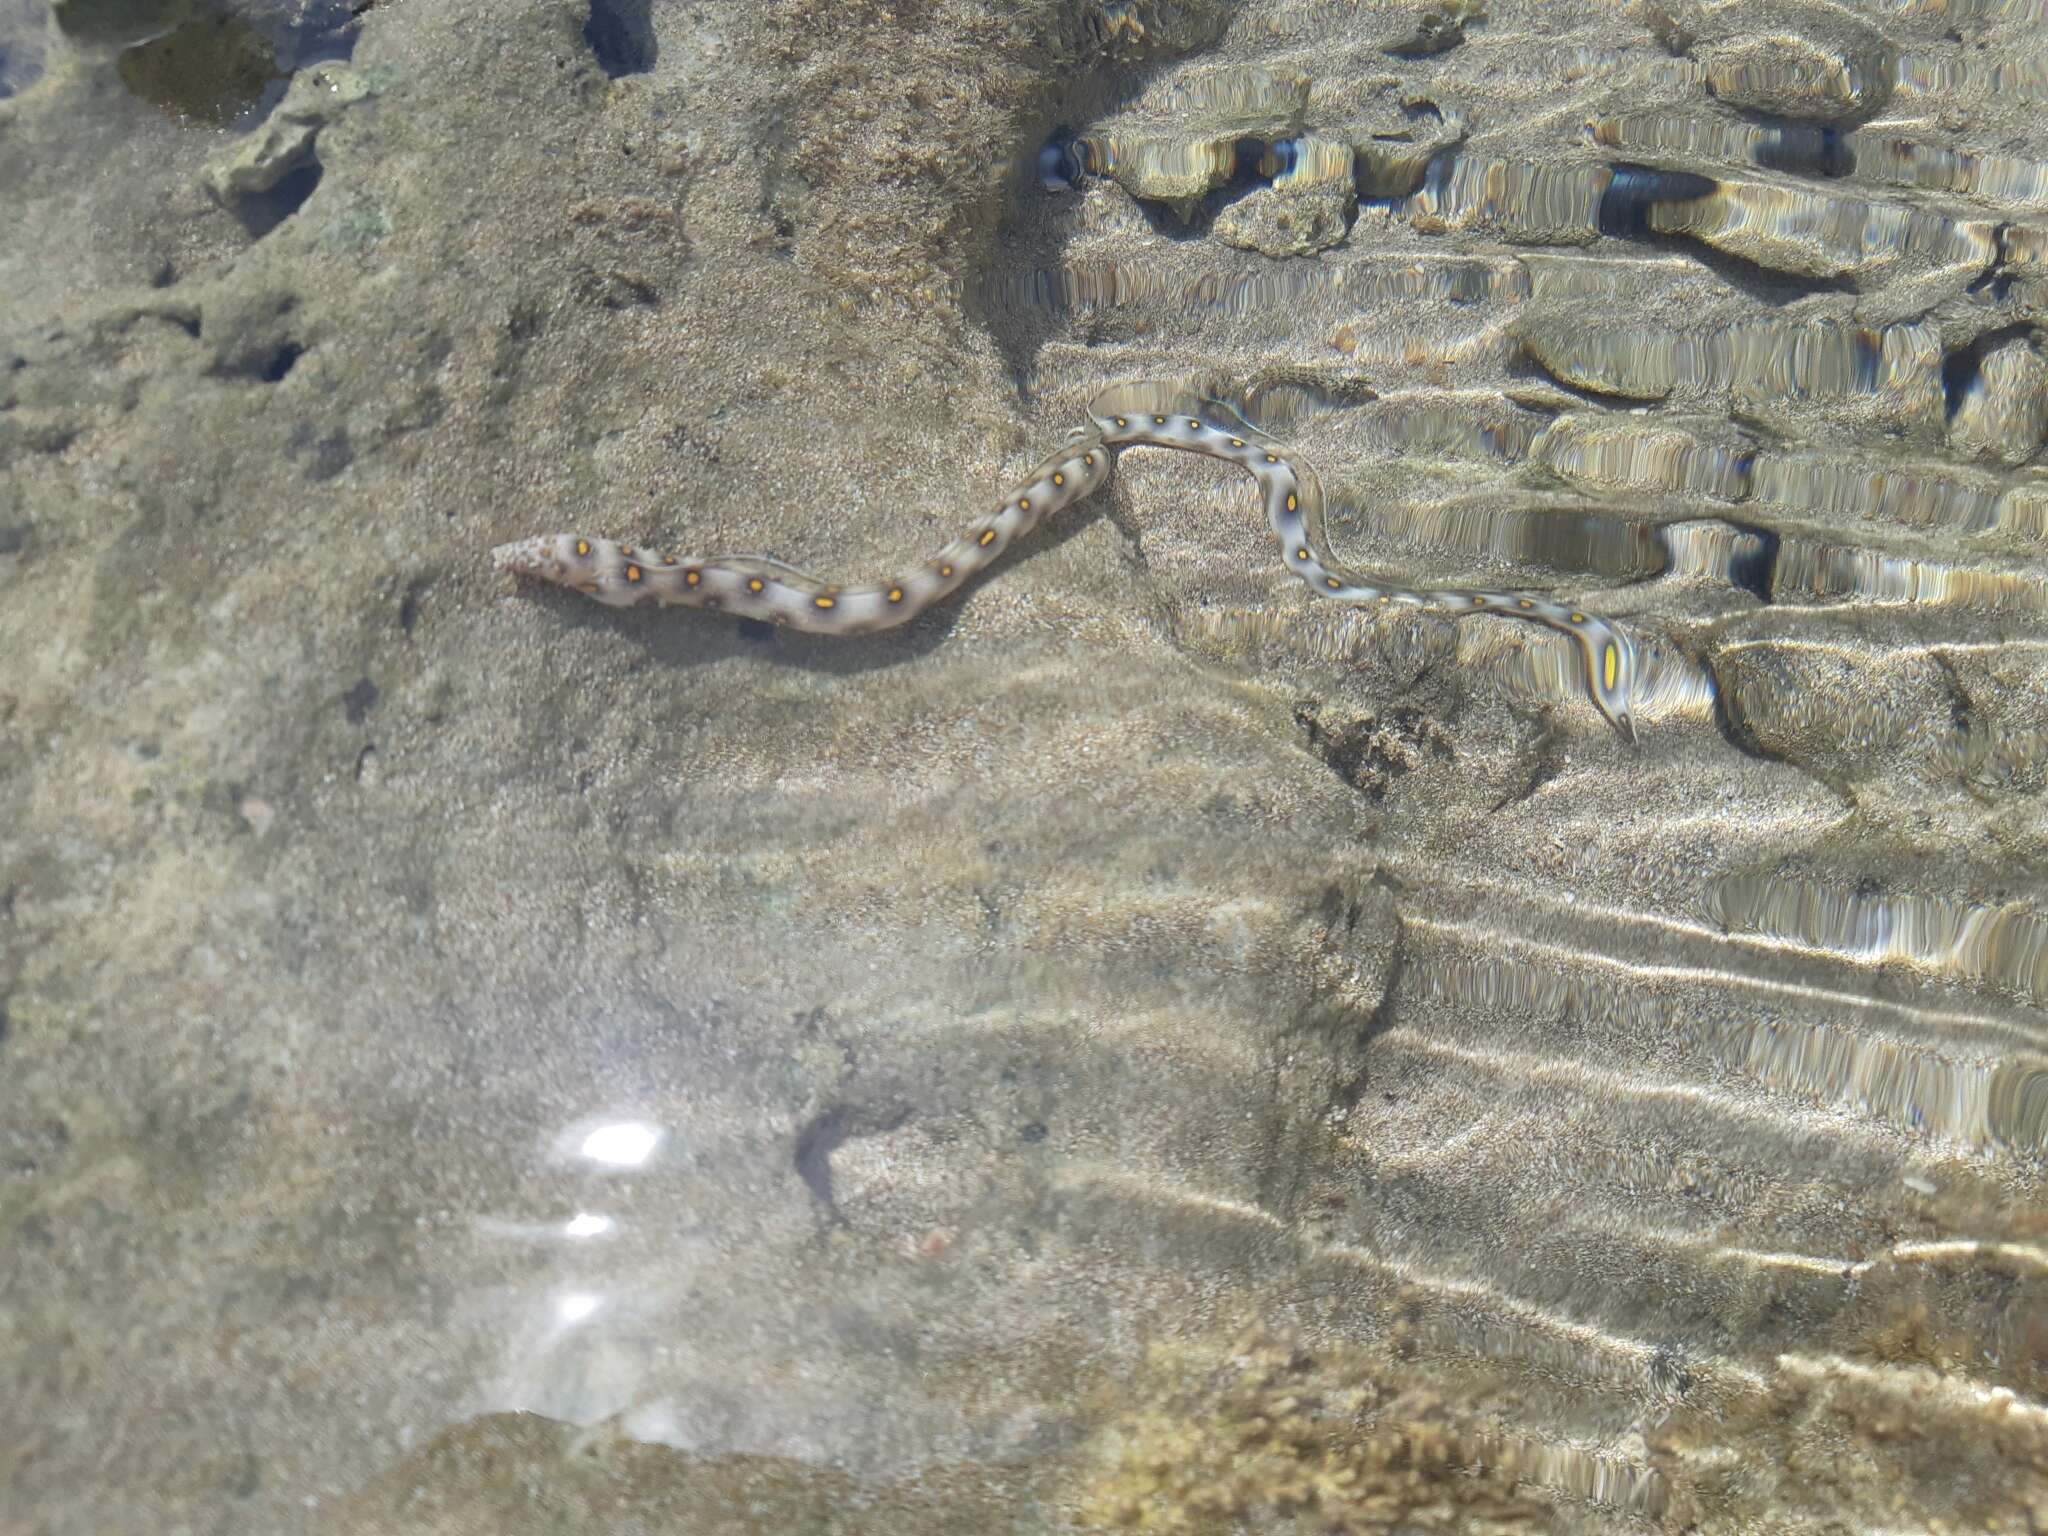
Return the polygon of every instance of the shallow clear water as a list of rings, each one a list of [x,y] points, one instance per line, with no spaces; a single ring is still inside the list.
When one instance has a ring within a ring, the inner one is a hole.
[[[2048,718],[2048,16],[2038,3],[1431,6],[1204,0],[244,5],[0,1],[0,1479],[8,1531],[2023,1529],[2048,1512],[2048,910],[2043,881]],[[907,589],[970,550],[966,585],[885,633],[798,634],[726,612],[619,610],[493,568],[492,548],[556,532],[700,570]],[[1564,621],[1321,599],[1265,525],[1275,483],[1201,451],[1115,442],[1106,485],[982,544],[1102,393],[1196,408],[1296,465],[1319,565],[1377,587],[1555,598]],[[1627,645],[1632,742],[1602,718],[1575,614]]]

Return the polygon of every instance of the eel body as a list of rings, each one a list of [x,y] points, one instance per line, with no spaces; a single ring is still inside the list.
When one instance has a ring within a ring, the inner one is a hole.
[[[1113,388],[1090,405],[1090,421],[1011,490],[991,514],[933,556],[879,583],[843,585],[822,581],[774,560],[756,557],[680,557],[592,536],[559,533],[500,546],[492,554],[498,568],[574,589],[610,606],[677,605],[714,609],[812,632],[858,635],[903,624],[947,597],[1032,530],[1041,518],[1092,494],[1109,478],[1116,452],[1134,445],[1191,450],[1238,465],[1253,476],[1287,568],[1327,599],[1354,605],[1407,605],[1460,613],[1489,612],[1539,623],[1570,636],[1580,657],[1585,691],[1604,717],[1628,740],[1635,740],[1631,704],[1636,652],[1624,632],[1604,618],[1538,594],[1464,589],[1415,590],[1373,583],[1321,557],[1310,528],[1321,507],[1314,480],[1280,445],[1239,421],[1227,421],[1214,403],[1167,386]]]

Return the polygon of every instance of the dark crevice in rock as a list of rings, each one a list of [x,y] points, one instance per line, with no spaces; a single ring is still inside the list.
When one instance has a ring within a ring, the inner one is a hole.
[[[279,345],[265,358],[260,361],[253,376],[265,383],[278,383],[287,376],[306,349],[298,343],[288,341]]]
[[[1792,175],[1837,179],[1851,175],[1857,166],[1854,148],[1836,127],[1773,122],[1768,125],[1768,134],[1755,145],[1750,158],[1759,167]]]
[[[359,679],[343,696],[343,705],[346,718],[350,724],[363,724],[379,699],[379,690],[371,679],[366,676]]]
[[[1941,364],[1946,417],[1952,424],[1965,398],[1976,383],[1986,355],[2008,341],[2034,336],[2035,330],[2031,324],[2021,323],[1986,331],[1967,344],[1946,353]]]
[[[409,636],[414,632],[418,622],[422,600],[431,583],[425,578],[415,580],[409,584],[400,602],[398,618],[402,632]]]
[[[537,300],[522,299],[515,302],[507,319],[506,334],[514,343],[523,343],[532,339],[540,333],[546,323],[546,310]]]
[[[1756,547],[1738,554],[1731,559],[1726,574],[1731,585],[1752,594],[1767,604],[1774,602],[1775,569],[1780,547],[1780,537],[1774,530],[1759,524],[1724,519],[1728,526],[1752,537],[1757,541]]]
[[[273,338],[260,335],[234,338],[223,344],[210,372],[217,376],[271,384],[279,383],[292,372],[297,362],[308,350],[304,344],[289,337]],[[280,305],[276,314],[280,320],[297,307],[297,299],[288,297]],[[233,330],[232,322],[223,329]]]
[[[659,53],[651,25],[650,0],[590,0],[590,15],[582,34],[597,61],[611,79],[652,72]]]
[[[1650,223],[1651,213],[1658,204],[1696,201],[1713,193],[1717,185],[1711,178],[1694,173],[1622,163],[1611,166],[1612,178],[1601,195],[1597,213],[1598,228],[1604,236],[1638,239],[1657,237]]]
[[[316,159],[288,174],[270,189],[245,195],[234,206],[235,217],[252,239],[261,239],[297,212],[313,194],[322,179],[322,167]]]

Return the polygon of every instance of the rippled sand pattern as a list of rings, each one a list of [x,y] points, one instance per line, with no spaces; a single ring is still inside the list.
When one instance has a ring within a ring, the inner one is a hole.
[[[131,89],[138,47],[175,63],[222,29],[0,0],[0,1212],[0,1529],[27,1532],[838,1532],[2042,1532],[2048,1520],[2048,19],[2043,1],[732,0],[250,8],[231,100]],[[1311,465],[1336,557],[1403,587],[1536,591],[1623,626],[1638,648],[1632,744],[1595,714],[1571,637],[1507,618],[1321,603],[1281,566],[1246,478],[1198,455],[1142,447],[947,604],[886,637],[801,637],[711,614],[616,613],[495,577],[483,552],[558,527],[871,579],[966,529],[1111,386],[1151,379],[1203,394]]]

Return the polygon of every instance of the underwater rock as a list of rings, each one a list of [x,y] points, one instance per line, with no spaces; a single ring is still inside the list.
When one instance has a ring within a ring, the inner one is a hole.
[[[1567,414],[1554,419],[1532,447],[1532,457],[1566,481],[1605,492],[1676,491],[1730,504],[1748,496],[1750,453],[1702,440],[1688,431],[1653,426],[1633,417]]]
[[[1226,183],[1240,169],[1241,145],[1255,156],[1264,145],[1287,141],[1300,133],[1311,81],[1298,71],[1257,68],[1217,69],[1146,101],[1083,135],[1048,147],[1040,157],[1041,175],[1048,188],[1072,185],[1084,174],[1112,179],[1135,199],[1166,204],[1187,220],[1203,197]]]
[[[1784,186],[1723,181],[1701,198],[1654,203],[1648,214],[1648,227],[1659,233],[1682,234],[1766,268],[1820,281],[1844,278],[1867,280],[1907,260],[1935,267],[1981,269],[1993,260],[1995,224],[1992,220],[1956,219],[1930,211]]]
[[[1724,393],[1750,407],[1798,402],[1861,402],[1889,427],[1931,437],[1944,415],[1938,331],[1926,324],[1870,328],[1821,319],[1802,323],[1777,318],[1693,330],[1634,328],[1589,324],[1582,315],[1534,312],[1513,327],[1527,353],[1559,381],[1571,387],[1636,401]]]
[[[1355,186],[1354,154],[1351,145],[1340,140],[1304,135],[1275,143],[1260,162],[1260,173],[1269,176],[1274,187],[1284,192],[1300,192],[1315,189],[1341,189],[1349,193]]]
[[[317,133],[340,112],[373,94],[358,74],[341,65],[323,65],[299,73],[260,129],[208,165],[201,180],[216,199],[228,205],[274,189],[284,178],[313,160]]]
[[[2048,360],[2031,337],[2011,337],[1989,348],[1979,360],[1974,377],[1965,388],[1950,425],[1950,443],[1958,451],[2016,466],[2032,458],[2048,437]]]
[[[1276,258],[1311,255],[1341,244],[1348,233],[1349,214],[1356,201],[1347,184],[1342,190],[1325,187],[1290,193],[1274,187],[1259,187],[1217,215],[1213,228],[1216,238],[1228,245]]]
[[[1706,67],[1709,87],[1719,99],[1748,110],[1794,119],[1835,123],[1860,121],[1872,115],[1890,95],[1891,78],[1877,66],[1795,36],[1772,34],[1742,37],[1700,49],[1699,56]]]
[[[1182,54],[1214,43],[1227,25],[1232,11],[1226,0],[1088,0],[1079,13],[1080,38],[1116,61],[1132,61]]]
[[[1708,34],[1690,53],[1704,69],[1707,87],[1718,98],[1744,110],[1802,121],[1851,124],[1872,116],[1889,98],[1897,69],[1897,52],[1877,29],[1838,7],[1791,0],[1765,0],[1716,9]]]
[[[1831,522],[1870,523],[1919,528],[1974,528],[1988,524],[1997,501],[1997,487],[1986,477],[1958,472],[1955,466],[1866,451],[1853,455],[1766,452],[1755,454],[1748,482],[1748,495],[1759,505],[1791,513],[1803,521],[1817,516]]]
[[[1416,229],[1429,235],[1463,231],[1487,232],[1510,244],[1567,246],[1589,244],[1601,234],[1599,209],[1614,172],[1605,164],[1502,159],[1467,154],[1458,156],[1443,175],[1432,173],[1421,190],[1407,201],[1407,214]]]
[[[1802,177],[1839,179],[1949,194],[1990,204],[2002,210],[2048,208],[2048,163],[2037,157],[1957,148],[1872,129],[1842,130],[1830,126],[1781,123],[1763,125],[1679,112],[1645,111],[1594,118],[1585,127],[1590,143],[1657,160],[1742,165]]]
[[[1463,113],[1424,96],[1403,96],[1396,102],[1381,103],[1361,120],[1355,120],[1337,135],[1349,143],[1353,154],[1352,179],[1359,196],[1402,200],[1418,192],[1436,157],[1455,151],[1467,137],[1468,125]]]
[[[2006,535],[2037,542],[2048,542],[2048,479],[2016,485],[2000,498],[1991,517],[1976,531]]]

